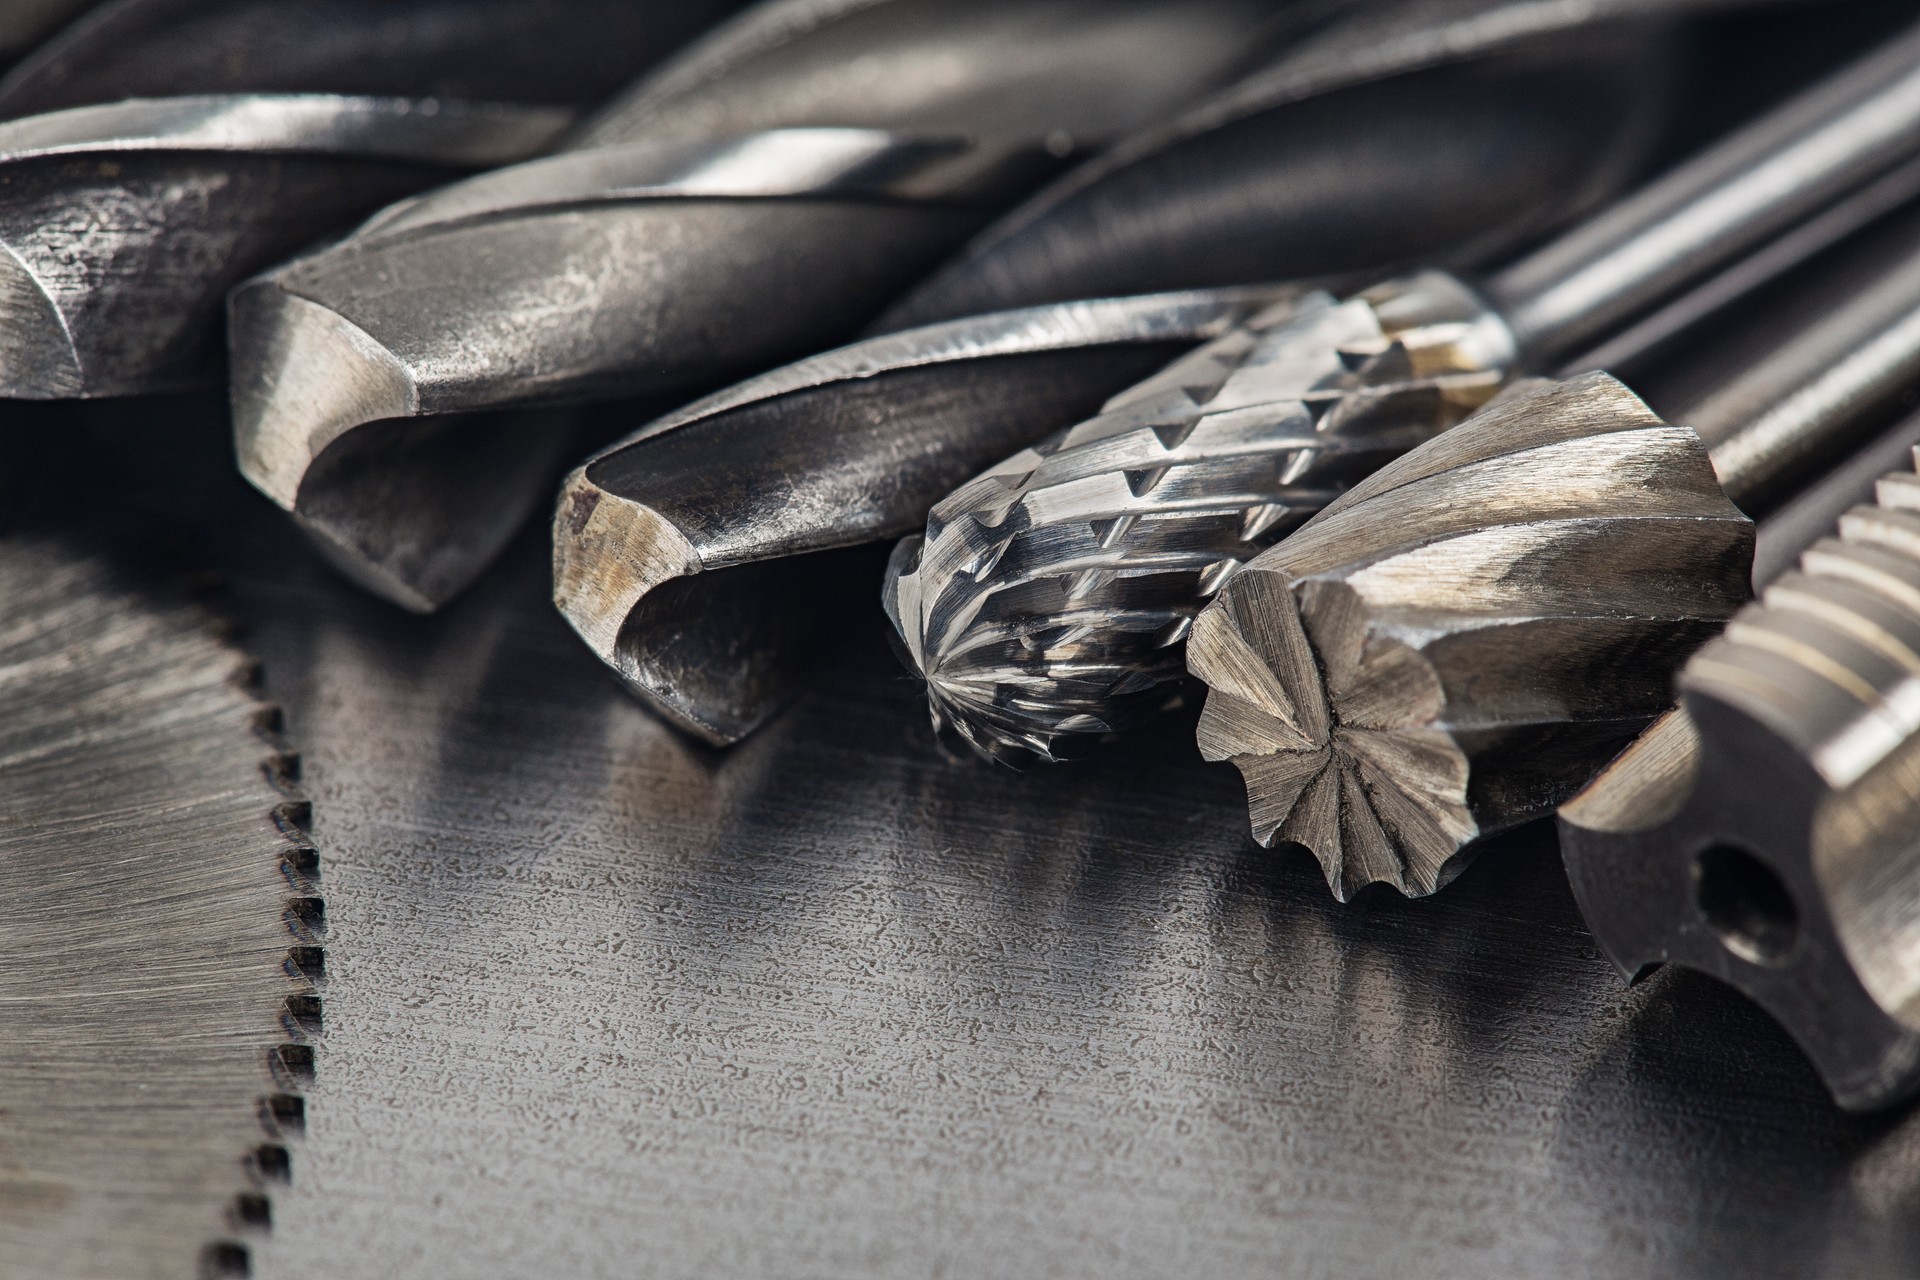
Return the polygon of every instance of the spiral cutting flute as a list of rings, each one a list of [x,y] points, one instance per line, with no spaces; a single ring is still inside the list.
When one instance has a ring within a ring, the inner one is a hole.
[[[1374,467],[1455,425],[1521,371],[1554,367],[1762,245],[1779,244],[1835,208],[1902,177],[1920,144],[1920,29],[1915,29],[1476,287],[1438,271],[1421,271],[1340,300],[1317,293],[1238,328],[1107,406],[1101,415],[1010,458],[934,507],[924,538],[902,542],[888,573],[884,600],[914,665],[926,676],[934,719],[989,757],[1059,759],[1089,736],[1125,727],[1162,708],[1183,676],[1179,649],[1197,612],[1245,563]]]

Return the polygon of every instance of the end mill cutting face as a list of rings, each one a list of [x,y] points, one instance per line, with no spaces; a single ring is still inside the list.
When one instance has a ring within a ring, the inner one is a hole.
[[[1840,1104],[1857,1110],[1885,1106],[1920,1091],[1920,912],[1920,532],[1920,477],[1905,471],[1881,480],[1875,504],[1857,507],[1774,583],[1681,671],[1682,704],[1561,810],[1562,851],[1581,910],[1609,958],[1629,977],[1662,962],[1679,963],[1726,980],[1768,1009],[1806,1050]]]
[[[1746,600],[1753,525],[1721,492],[1703,445],[1690,429],[1666,424],[1614,378],[1596,373],[1562,382],[1521,382],[1473,419],[1376,473],[1287,540],[1253,560],[1198,617],[1187,649],[1190,670],[1210,687],[1197,736],[1204,757],[1234,762],[1246,779],[1254,838],[1307,846],[1341,900],[1378,881],[1410,895],[1432,894],[1462,869],[1473,840],[1548,812],[1668,705],[1671,673]]]

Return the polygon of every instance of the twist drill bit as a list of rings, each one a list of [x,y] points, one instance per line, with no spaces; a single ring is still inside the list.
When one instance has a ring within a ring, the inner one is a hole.
[[[1851,440],[1920,376],[1920,255],[1772,348],[1673,424],[1659,417],[1606,373],[1518,384],[1481,414],[1369,476],[1290,538],[1252,560],[1196,621],[1187,651],[1190,669],[1211,687],[1197,733],[1203,757],[1234,762],[1246,779],[1255,839],[1302,843],[1316,855],[1337,898],[1381,882],[1414,896],[1436,892],[1468,863],[1477,838],[1549,812],[1668,704],[1672,673],[1746,601],[1754,541],[1746,510],[1773,500]]]
[[[1857,1111],[1891,1105],[1920,1089],[1920,1029],[1913,1021],[1916,879],[1914,832],[1920,829],[1920,719],[1914,694],[1920,674],[1920,477],[1907,470],[1881,479],[1874,503],[1853,508],[1787,572],[1691,659],[1679,674],[1680,707],[1661,718],[1560,812],[1561,847],[1577,900],[1602,949],[1629,979],[1669,961],[1718,976],[1761,1004],[1795,1036],[1841,1105]]]
[[[469,583],[548,486],[568,436],[545,411],[507,424],[450,417],[693,390],[815,350],[850,333],[1000,207],[1058,169],[1071,150],[1161,115],[1230,76],[1250,53],[1319,11],[1315,3],[1275,8],[1254,0],[1042,0],[953,5],[941,0],[777,0],[749,12],[630,90],[550,158],[487,175],[384,212],[345,240],[242,286],[231,300],[236,448],[246,477],[299,520],[362,583],[413,610],[431,610]],[[487,465],[468,465],[476,433]]]
[[[1163,387],[1010,462],[936,507],[924,548],[903,547],[887,577],[885,603],[928,687],[935,718],[993,758],[1060,758],[1075,737],[1126,726],[1161,704],[1181,673],[1177,651],[1189,620],[1249,556],[1312,513],[1369,467],[1445,430],[1521,369],[1540,366],[1627,323],[1743,254],[1853,200],[1870,196],[1920,148],[1920,29],[1914,30],[1495,276],[1480,290],[1433,270],[1389,281],[1336,304],[1322,297],[1266,334],[1229,334],[1196,358],[1194,392]],[[1257,357],[1237,384],[1215,362],[1236,368]]]
[[[1107,394],[1292,292],[1267,288],[1197,292],[1055,305],[964,319],[864,341],[763,375],[670,414],[586,461],[565,482],[553,527],[555,602],[574,629],[635,693],[670,721],[718,746],[743,738],[786,699],[807,653],[806,638],[822,614],[818,566],[792,557],[897,535],[919,524],[929,503],[986,459],[1083,416]]]
[[[147,393],[211,382],[220,370],[220,308],[232,283],[410,191],[544,150],[573,119],[572,95],[545,103],[518,98],[521,76],[542,93],[559,88],[550,65],[581,51],[578,38],[523,45],[511,56],[496,54],[477,67],[457,65],[496,19],[510,32],[536,7],[516,0],[473,5],[453,24],[444,0],[374,5],[357,0],[189,5],[161,0],[106,5],[16,69],[0,87],[0,141],[0,395],[19,398],[70,398]],[[622,61],[639,66],[651,39],[670,39],[691,26],[690,16],[619,26],[637,42]],[[149,88],[169,95],[87,102]],[[474,92],[472,100],[431,96],[445,86]],[[603,5],[582,0],[574,17],[600,17]]]

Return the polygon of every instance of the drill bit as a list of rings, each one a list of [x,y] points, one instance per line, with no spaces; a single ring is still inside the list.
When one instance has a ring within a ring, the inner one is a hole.
[[[1719,977],[1761,1004],[1794,1035],[1840,1104],[1856,1111],[1888,1106],[1920,1090],[1920,1030],[1912,1024],[1914,907],[1920,888],[1911,851],[1920,816],[1920,722],[1913,695],[1920,668],[1920,477],[1909,469],[1881,479],[1874,504],[1857,506],[1726,627],[1680,672],[1681,707],[1665,715],[1560,812],[1561,846],[1576,899],[1603,951],[1629,979],[1670,961]]]
[[[815,562],[791,557],[896,536],[920,523],[928,504],[987,459],[1083,416],[1106,395],[1291,292],[1263,287],[1053,305],[959,320],[868,340],[771,372],[672,413],[589,459],[564,484],[553,528],[555,602],[574,629],[638,696],[673,723],[717,746],[739,740],[782,705],[822,610],[795,602],[820,588]]]
[[[478,574],[530,504],[551,493],[549,464],[567,445],[554,415],[531,406],[688,389],[810,350],[856,328],[997,208],[1055,167],[1031,145],[1046,136],[1095,142],[1169,112],[1274,33],[1269,18],[1232,5],[1111,7],[1003,5],[929,12],[925,3],[903,0],[834,16],[813,5],[770,7],[659,74],[591,128],[564,159],[488,179],[484,198],[404,210],[333,249],[249,284],[234,300],[236,432],[244,471],[354,576],[409,608],[431,610]],[[1372,243],[1374,269],[1431,239],[1570,216],[1643,158],[1660,97],[1645,90],[1669,65],[1665,40],[1604,38],[1585,48],[1537,50],[1499,67],[1474,66],[1373,106],[1423,137],[1420,197],[1396,202],[1397,241]],[[1258,150],[1178,187],[1221,208],[1273,207],[1254,239],[1315,245],[1330,234],[1325,220],[1264,197],[1276,163]],[[1382,115],[1337,114],[1319,133],[1355,149],[1385,129]],[[1346,191],[1315,152],[1278,162],[1302,186]],[[293,367],[322,368],[350,393],[311,395]],[[1342,3],[1287,8],[1280,35]],[[911,69],[931,57],[960,69],[922,86]],[[550,201],[562,173],[593,211]],[[872,74],[830,80],[826,69],[855,56]],[[1123,111],[1106,98],[1151,72],[1152,92],[1127,93]],[[1538,108],[1519,121],[1506,106],[1518,94]],[[977,199],[962,205],[952,184],[968,176]],[[1202,257],[1203,220],[1181,254]],[[437,432],[414,420],[435,418],[458,419]],[[1355,201],[1368,204],[1378,192],[1357,183]]]
[[[1266,334],[1230,334],[1193,359],[1195,387],[1160,387],[996,469],[937,506],[923,547],[903,546],[889,573],[884,599],[928,688],[935,720],[995,759],[1054,759],[1078,749],[1070,740],[1127,726],[1161,705],[1182,676],[1178,649],[1190,619],[1250,556],[1307,517],[1368,468],[1446,429],[1520,370],[1545,364],[1620,327],[1735,259],[1858,196],[1920,150],[1920,29],[1915,29],[1498,274],[1479,290],[1435,270],[1390,280],[1337,304],[1323,298]],[[1230,373],[1251,356],[1256,360],[1237,381]]]
[[[496,17],[510,30],[535,7],[516,0],[473,6],[452,26],[443,0],[375,5],[348,0],[202,5],[138,1],[105,6],[16,69],[0,91],[0,143],[0,245],[4,245],[0,395],[34,399],[115,396],[177,389],[217,380],[221,362],[220,310],[229,287],[263,266],[411,191],[545,150],[573,119],[572,100],[517,102],[519,71],[542,93],[558,88],[549,65],[578,50],[575,40],[528,44],[476,67],[452,67]],[[670,38],[690,24],[678,18],[637,28]],[[428,96],[445,84],[475,91],[473,100]],[[577,17],[595,17],[603,6],[584,0]],[[167,97],[124,96],[150,88]],[[626,62],[646,53],[643,39]]]
[[[1000,207],[1058,169],[1072,150],[1165,113],[1230,75],[1250,53],[1318,7],[1273,7],[1254,0],[1043,0],[953,6],[942,0],[778,0],[750,11],[627,92],[551,158],[487,175],[386,211],[344,241],[245,284],[231,300],[236,447],[245,476],[298,520],[362,584],[415,611],[435,608],[473,579],[549,485],[567,434],[542,410],[516,422],[395,422],[691,391],[806,353],[848,334]],[[464,454],[475,431],[487,439],[489,479],[476,499]]]
[[[1920,254],[1777,344],[1671,424],[1604,372],[1517,384],[1484,412],[1363,480],[1293,536],[1253,559],[1196,620],[1187,653],[1191,670],[1211,687],[1197,732],[1203,757],[1234,762],[1245,776],[1255,839],[1301,843],[1316,855],[1337,898],[1381,882],[1412,896],[1436,892],[1468,863],[1478,838],[1550,812],[1668,704],[1672,673],[1746,601],[1754,540],[1747,512],[1776,499],[1852,440],[1920,377]]]

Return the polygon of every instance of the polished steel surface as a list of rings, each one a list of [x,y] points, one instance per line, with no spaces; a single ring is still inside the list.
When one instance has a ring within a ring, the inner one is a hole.
[[[1874,504],[1855,507],[1801,557],[1799,569],[1778,577],[1680,672],[1681,708],[1664,717],[1562,811],[1561,830],[1568,871],[1585,915],[1608,956],[1629,978],[1663,962],[1685,965],[1728,981],[1777,1016],[1807,1052],[1842,1106],[1884,1107],[1920,1090],[1920,1023],[1913,1015],[1920,949],[1914,926],[1920,894],[1914,852],[1920,805],[1914,765],[1920,729],[1913,691],[1920,673],[1920,479],[1909,469],[1881,479]]]
[[[933,506],[923,537],[905,539],[893,554],[882,595],[912,667],[926,679],[933,721],[985,756],[1014,764],[1034,756],[1044,761],[1161,712],[1186,682],[1182,648],[1195,614],[1242,563],[1295,528],[1364,474],[1460,421],[1496,393],[1515,354],[1502,323],[1455,280],[1436,273],[1341,303],[1321,292],[1284,300],[1105,403],[1100,413],[996,464]]]
[[[930,503],[983,464],[1090,411],[1103,397],[1294,290],[1245,288],[1053,305],[966,319],[860,342],[752,379],[659,419],[576,468],[563,487],[553,526],[555,604],[582,638],[643,699],[675,723],[717,746],[739,740],[785,703],[820,642],[831,640],[837,606],[870,609],[870,581],[849,598],[819,596],[833,579],[820,560],[794,558],[898,535],[919,526]]]
[[[400,194],[466,169],[520,158],[551,143],[572,118],[566,110],[327,95],[219,95],[125,102],[60,111],[0,124],[0,170],[6,186],[0,209],[0,397],[70,398],[164,391],[207,381],[219,373],[220,310],[228,288],[261,265]]]
[[[1377,881],[1420,895],[1442,888],[1484,835],[1539,816],[1568,796],[1665,706],[1677,666],[1720,629],[1747,593],[1754,544],[1746,517],[1814,479],[1920,384],[1920,278],[1911,216],[1851,250],[1854,271],[1874,274],[1821,306],[1805,284],[1772,302],[1788,334],[1745,347],[1736,369],[1701,389],[1667,422],[1609,374],[1520,384],[1478,417],[1381,469],[1233,580],[1195,624],[1188,665],[1211,688],[1198,733],[1203,755],[1235,763],[1246,777],[1256,839],[1305,843],[1321,858],[1331,887],[1344,898]],[[1844,275],[1845,255],[1810,273]]]
[[[684,395],[842,341],[992,213],[1058,169],[1069,154],[1162,115],[1222,81],[1316,6],[1270,6],[1250,0],[1045,0],[953,5],[937,0],[780,0],[742,15],[632,90],[573,138],[570,153],[484,177],[376,218],[351,238],[254,280],[236,294],[231,311],[237,444],[246,475],[310,528],[362,583],[412,609],[433,609],[472,580],[552,478],[543,462],[553,427],[524,423],[525,457],[502,456],[498,468],[522,487],[510,501],[491,491],[467,502],[464,528],[436,524],[440,503],[400,540],[413,555],[390,555],[391,534],[363,529],[337,502],[301,498],[307,475],[321,468],[378,507],[388,467],[330,465],[327,450],[410,452],[421,431],[405,420],[641,395]],[[435,435],[458,450],[464,429]],[[475,538],[468,528],[490,520],[496,532]]]
[[[927,677],[935,715],[988,756],[1051,759],[1147,715],[1179,680],[1188,619],[1262,546],[1323,506],[1368,469],[1448,427],[1474,405],[1436,394],[1431,378],[1469,373],[1482,401],[1528,363],[1557,352],[1532,312],[1527,334],[1515,333],[1503,307],[1530,305],[1513,280],[1536,281],[1550,262],[1574,269],[1602,244],[1621,262],[1635,261],[1642,236],[1663,265],[1657,284],[1623,296],[1651,306],[1679,283],[1706,280],[1721,307],[1743,294],[1712,277],[1797,213],[1830,211],[1838,203],[1882,202],[1874,182],[1920,151],[1920,130],[1871,132],[1910,109],[1919,29],[1799,95],[1493,279],[1494,306],[1477,300],[1474,287],[1432,270],[1387,282],[1350,300],[1330,324],[1311,314],[1250,344],[1244,336],[1217,340],[1230,362],[1258,351],[1244,390],[1226,397],[1220,420],[1235,442],[1214,462],[1172,452],[1183,432],[1206,420],[1217,381],[1077,427],[1046,465],[1018,455],[934,511],[927,544],[946,542],[923,583],[915,549],[903,547],[890,590],[913,665]],[[1795,365],[1813,421],[1791,421],[1792,406],[1768,420],[1779,439],[1764,451],[1784,467],[1819,422],[1843,428],[1852,418],[1810,407],[1825,394]],[[1779,274],[1790,252],[1814,254],[1837,228],[1810,236],[1804,227],[1762,248],[1766,274]],[[1807,162],[1808,139],[1831,138],[1866,133],[1847,161]],[[1879,368],[1888,338],[1877,332],[1885,316],[1851,309],[1842,323],[1874,332],[1874,355],[1851,363]],[[1429,893],[1440,884],[1441,863],[1417,871],[1383,876]],[[1800,158],[1757,187],[1748,170],[1769,157]],[[1807,335],[1795,353],[1804,362],[1834,355],[1834,342]],[[1339,853],[1327,853],[1330,880],[1349,893]],[[1145,448],[1113,450],[1108,438],[1130,432]],[[1584,340],[1606,329],[1583,321],[1566,331]],[[1688,228],[1684,259],[1674,256],[1676,228]],[[1202,520],[1158,518],[1160,509],[1188,511]],[[1626,313],[1611,301],[1604,322],[1617,325]],[[1228,755],[1267,754],[1237,740]],[[1767,425],[1756,424],[1741,446],[1756,444]],[[1465,839],[1478,827],[1445,819]],[[1359,450],[1339,448],[1358,425]],[[1846,397],[1888,390],[1848,385]],[[1035,510],[1020,510],[1030,488]]]
[[[246,686],[252,661],[223,638],[212,617],[148,584],[137,558],[51,532],[0,538],[0,924],[0,1274],[34,1280],[243,1275],[249,1247],[271,1223],[271,1196],[290,1168],[286,1143],[305,1117],[298,1070],[321,1015],[315,980],[322,969],[315,850],[294,821],[304,812],[268,708]]]
[[[1506,252],[1610,196],[1642,163],[1671,87],[1672,61],[1644,64],[1634,79],[1633,128],[1620,128],[1605,145],[1568,148],[1548,138],[1549,118],[1504,110],[1516,99],[1539,104],[1560,96],[1565,111],[1622,114],[1605,105],[1604,71],[1566,56],[1570,45],[1592,50],[1624,42],[1651,56],[1665,38],[1646,22],[1732,6],[1713,0],[1612,0],[1575,4],[1536,0],[1416,0],[1366,7],[1315,32],[1262,69],[1167,122],[1158,122],[1071,171],[998,220],[882,317],[877,327],[896,328],[951,316],[1060,299],[1326,274],[1445,256],[1453,266]],[[1561,193],[1563,206],[1549,212],[1527,191],[1536,181]],[[1593,79],[1596,96],[1568,95],[1568,76]],[[1492,148],[1470,140],[1496,132],[1502,141]]]

